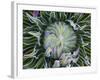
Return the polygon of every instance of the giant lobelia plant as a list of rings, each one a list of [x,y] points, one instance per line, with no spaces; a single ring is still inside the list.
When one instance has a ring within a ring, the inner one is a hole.
[[[69,67],[73,67],[90,66],[91,64],[91,22],[91,14],[89,13],[77,13],[63,12],[45,11],[39,11],[23,10],[23,68],[25,69],[34,68],[32,69],[45,68],[52,68]]]

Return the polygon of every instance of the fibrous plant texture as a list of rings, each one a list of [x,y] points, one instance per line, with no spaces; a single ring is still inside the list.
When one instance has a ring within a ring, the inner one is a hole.
[[[90,66],[91,64],[91,15],[90,13],[86,13],[64,12],[46,11],[23,10],[23,67],[24,69],[28,69],[33,68],[33,69],[46,68],[52,68],[69,67],[73,67]]]

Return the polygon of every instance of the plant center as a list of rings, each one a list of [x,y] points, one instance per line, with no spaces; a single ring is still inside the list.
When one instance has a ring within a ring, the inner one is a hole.
[[[45,50],[46,48],[46,53],[47,55],[51,53],[53,53],[51,55],[55,58],[59,58],[62,53],[68,53],[73,51],[73,50],[76,46],[76,44],[77,38],[75,33],[71,26],[66,24],[62,22],[57,22],[53,24],[52,24],[49,26],[47,28],[45,32],[44,44]],[[50,49],[49,51],[47,50]]]

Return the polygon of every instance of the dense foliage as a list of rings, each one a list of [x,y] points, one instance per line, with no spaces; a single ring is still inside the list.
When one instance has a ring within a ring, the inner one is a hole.
[[[62,12],[44,11],[39,11],[23,10],[23,68],[25,69],[34,68],[32,69],[43,68],[50,68],[69,67],[75,67],[86,66],[90,66],[91,64],[91,14],[89,13],[78,13]]]

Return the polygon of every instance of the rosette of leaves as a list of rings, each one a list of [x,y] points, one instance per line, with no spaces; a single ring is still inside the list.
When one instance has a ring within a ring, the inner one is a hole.
[[[91,14],[89,13],[77,13],[63,12],[45,11],[39,11],[23,10],[23,68],[25,69],[34,68],[32,69],[45,68],[52,68],[69,67],[73,67],[90,66],[91,64],[91,22]]]

